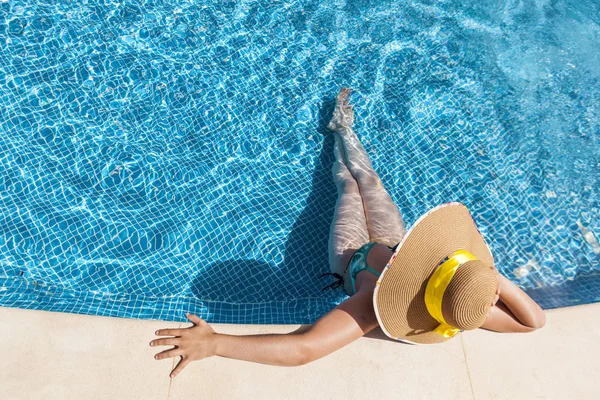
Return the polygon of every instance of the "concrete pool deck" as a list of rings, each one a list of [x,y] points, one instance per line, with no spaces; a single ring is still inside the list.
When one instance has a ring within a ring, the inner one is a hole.
[[[548,310],[546,327],[538,331],[525,334],[499,334],[481,330],[464,333],[457,338],[441,345],[413,346],[387,340],[379,329],[326,357],[301,367],[279,367],[217,357],[192,362],[179,376],[171,380],[168,375],[174,365],[175,359],[155,361],[153,355],[166,347],[152,348],[148,345],[156,329],[191,325],[168,322],[114,318],[18,309],[0,307],[0,399],[153,399],[170,400],[196,398],[229,399],[431,399],[587,399],[596,398],[600,372],[600,303],[590,305]],[[234,334],[287,333],[297,330],[302,325],[245,325],[211,324],[216,332]]]

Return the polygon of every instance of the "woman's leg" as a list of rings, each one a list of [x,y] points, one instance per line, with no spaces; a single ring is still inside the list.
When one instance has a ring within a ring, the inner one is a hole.
[[[343,161],[341,151],[342,143],[340,138],[336,135],[335,139],[334,152],[336,160],[333,165],[332,170],[333,177],[338,191],[338,197],[330,232],[329,245],[329,259],[331,272],[344,276],[344,289],[347,294],[351,294],[351,281],[348,274],[347,267],[350,259],[356,250],[369,241],[369,234],[366,222],[361,195],[357,183]]]
[[[368,155],[351,127],[354,121],[353,111],[348,102],[349,89],[342,89],[338,97],[336,107],[332,121],[328,127],[335,131],[336,139],[340,137],[342,144],[340,150],[348,169],[358,184],[362,198],[370,240],[392,246],[399,242],[406,233],[404,222],[398,208],[385,189],[380,178],[373,168]]]

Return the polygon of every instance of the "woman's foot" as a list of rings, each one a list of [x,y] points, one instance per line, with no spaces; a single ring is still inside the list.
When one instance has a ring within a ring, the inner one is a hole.
[[[331,130],[335,131],[339,131],[345,128],[349,128],[353,125],[354,119],[353,109],[352,108],[348,101],[348,98],[351,91],[349,88],[342,88],[339,93],[337,98],[336,105],[332,118],[327,127]]]

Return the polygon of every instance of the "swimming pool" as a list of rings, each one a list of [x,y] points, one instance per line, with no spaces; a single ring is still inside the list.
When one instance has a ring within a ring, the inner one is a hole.
[[[184,321],[187,310],[216,323],[311,323],[347,297],[341,288],[323,293],[320,288],[331,282],[316,277],[328,271],[327,241],[337,193],[330,172],[333,159],[332,140],[324,128],[340,86],[352,87],[357,132],[394,201],[399,205],[408,226],[427,210],[442,202],[459,201],[468,206],[493,252],[499,271],[529,292],[545,309],[600,301],[600,179],[600,121],[598,117],[600,93],[600,4],[590,1],[485,1],[308,1],[10,1],[0,0],[0,305],[88,314]]]

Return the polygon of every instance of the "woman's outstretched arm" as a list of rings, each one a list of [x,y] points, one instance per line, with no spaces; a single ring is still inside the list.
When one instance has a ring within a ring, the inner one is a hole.
[[[354,341],[376,327],[377,323],[368,317],[372,313],[367,309],[373,305],[364,297],[373,295],[366,292],[359,291],[322,317],[306,331],[301,333],[250,335],[229,335],[216,333],[207,322],[189,313],[188,317],[195,325],[188,328],[157,330],[156,335],[173,337],[156,339],[150,342],[150,346],[176,346],[155,355],[158,360],[180,356],[181,360],[172,372],[171,377],[175,376],[192,361],[214,356],[236,359],[277,366],[300,366],[325,356]]]
[[[233,335],[217,334],[215,346],[214,355],[222,357],[247,361],[270,365],[283,366],[298,366],[304,364],[308,353],[305,347],[304,336],[300,333],[289,333],[286,334]]]
[[[175,329],[162,329],[155,332],[156,336],[174,336],[172,337],[156,339],[150,342],[150,346],[176,346],[155,355],[155,359],[159,360],[176,357],[181,357],[180,361],[169,376],[174,377],[191,362],[214,356],[219,356],[271,365],[286,366],[293,366],[302,365],[307,357],[304,335],[295,333],[287,334],[237,335],[217,334],[207,322],[192,314],[186,314],[189,320],[195,324],[191,327]]]

